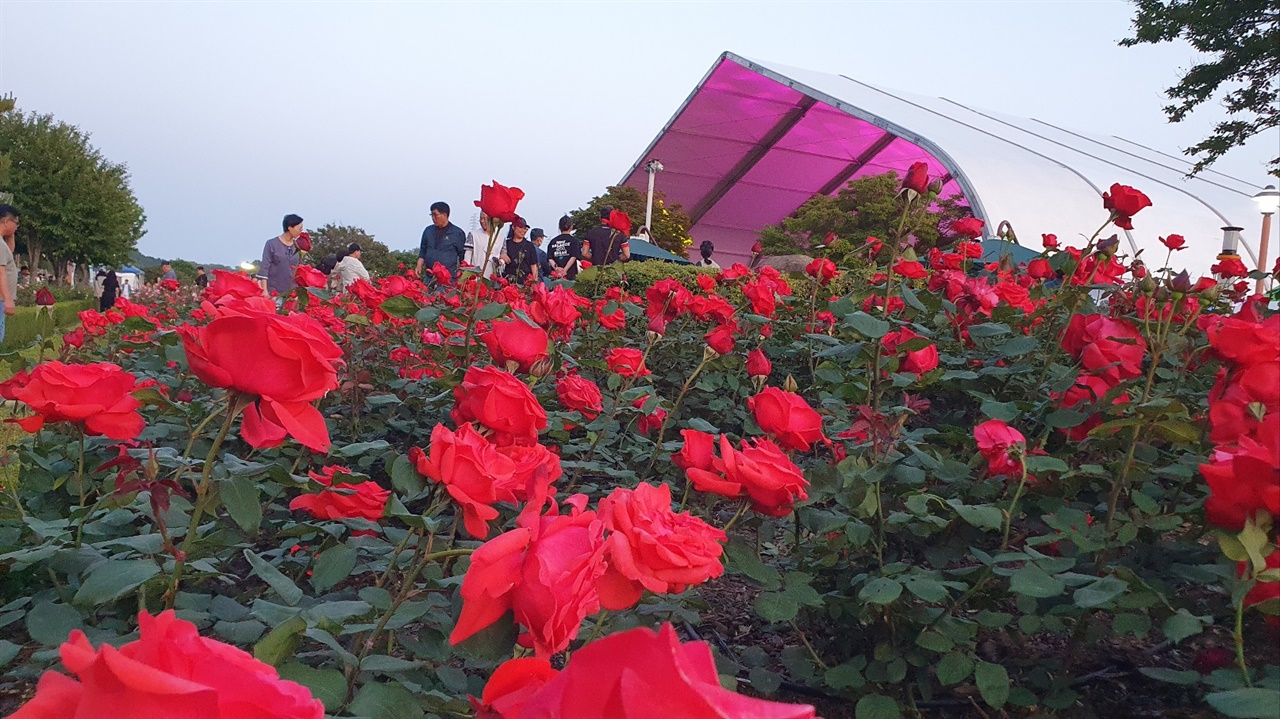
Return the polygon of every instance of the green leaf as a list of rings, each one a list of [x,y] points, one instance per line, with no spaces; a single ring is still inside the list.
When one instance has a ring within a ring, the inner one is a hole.
[[[1039,474],[1047,472],[1065,473],[1071,468],[1062,460],[1056,457],[1041,455],[1029,455],[1024,460],[1028,473],[1032,473]]]
[[[966,679],[974,669],[974,660],[965,654],[957,651],[946,654],[938,664],[936,669],[938,681],[945,686],[955,685]]]
[[[510,658],[511,652],[516,643],[517,633],[512,611],[508,610],[501,618],[456,645],[456,649],[466,655],[495,662]]]
[[[1198,683],[1202,677],[1199,672],[1187,670],[1183,671],[1175,670],[1159,667],[1145,667],[1138,669],[1142,674],[1156,680],[1181,685],[1190,685]]]
[[[1070,428],[1078,426],[1086,421],[1090,415],[1086,413],[1067,409],[1061,409],[1051,412],[1045,419],[1046,425],[1051,428]]]
[[[420,494],[425,488],[425,480],[418,472],[416,468],[406,454],[397,456],[391,467],[390,475],[393,488],[407,498],[413,498]]]
[[[357,552],[355,548],[345,543],[336,545],[325,550],[316,558],[310,580],[313,587],[319,592],[325,591],[347,578],[356,565],[357,557]]]
[[[957,499],[952,499],[947,502],[966,522],[980,529],[995,531],[1003,528],[1003,514],[999,508],[992,506],[976,506],[966,505]]]
[[[268,562],[248,548],[242,552],[249,562],[255,575],[262,579],[290,606],[296,606],[303,596],[302,590],[291,580]]]
[[[901,712],[897,701],[890,697],[877,694],[873,694],[862,697],[855,706],[855,719],[900,719]]]
[[[999,323],[987,323],[969,326],[969,335],[974,338],[983,338],[996,336],[1010,333],[1011,329],[1007,324]]]
[[[865,684],[865,680],[857,667],[851,664],[845,663],[830,668],[824,674],[824,681],[827,686],[838,691],[849,689],[859,688]]]
[[[777,673],[762,667],[754,667],[749,670],[748,675],[752,688],[766,695],[772,695],[780,688],[782,681],[782,677]]]
[[[936,579],[920,576],[908,576],[901,579],[907,590],[919,598],[927,602],[934,603],[941,602],[949,596],[946,586]]]
[[[753,547],[744,542],[735,540],[730,542],[725,549],[725,553],[729,560],[729,569],[733,570],[745,575],[769,590],[775,590],[781,587],[782,583],[781,576],[776,568],[764,564]]]
[[[159,567],[152,560],[107,560],[96,565],[92,568],[73,600],[74,604],[85,607],[94,607],[116,601],[159,573]]]
[[[1189,422],[1174,420],[1165,420],[1154,425],[1153,427],[1157,434],[1169,441],[1177,443],[1195,443],[1199,441],[1200,435],[1200,430]]]
[[[845,316],[843,322],[848,326],[868,339],[879,339],[889,332],[891,326],[888,322],[875,318],[865,312],[859,311]]]
[[[399,318],[405,318],[415,316],[419,309],[418,304],[405,295],[397,295],[381,301],[380,308],[387,314]]]
[[[984,400],[981,405],[980,410],[985,416],[1007,422],[1012,422],[1018,418],[1020,412],[1016,404],[1011,402],[999,402],[991,400]]]
[[[322,701],[326,711],[336,713],[345,701],[348,689],[346,679],[339,669],[318,669],[297,663],[288,663],[279,668],[279,675],[283,679],[295,682],[308,688],[314,697]]]
[[[262,639],[254,646],[253,653],[254,657],[263,662],[274,666],[283,663],[285,659],[292,657],[303,633],[307,628],[307,622],[300,616],[294,616],[275,627]]]
[[[1058,596],[1065,590],[1065,584],[1059,579],[1050,575],[1037,565],[1029,563],[1012,574],[1009,588],[1015,593],[1036,598],[1046,598]]]
[[[508,306],[504,304],[495,302],[491,302],[483,305],[475,312],[475,319],[481,321],[487,321],[495,319],[499,317],[506,312]]]
[[[757,596],[754,602],[754,608],[757,615],[769,622],[786,622],[795,618],[798,614],[799,604],[788,594],[777,592],[766,592]]]
[[[391,673],[402,672],[412,670],[422,666],[421,662],[409,661],[387,655],[369,655],[360,662],[360,670],[365,671]]]
[[[256,533],[261,523],[263,515],[260,500],[260,491],[256,482],[248,477],[236,476],[220,483],[220,497],[229,514],[239,527],[246,532]]]
[[[66,641],[72,629],[85,629],[80,612],[72,606],[45,601],[37,604],[27,613],[25,620],[28,633],[32,639],[46,646],[57,646]]]
[[[361,442],[344,445],[343,447],[331,449],[330,454],[337,457],[350,458],[357,457],[364,454],[378,452],[386,450],[390,448],[390,444],[384,440],[372,440],[374,441]]]
[[[259,640],[267,630],[266,625],[255,619],[251,619],[243,621],[219,621],[213,626],[213,631],[228,641],[237,644],[244,645],[253,643]]]
[[[867,583],[861,590],[858,596],[859,600],[864,602],[883,605],[892,603],[902,594],[903,586],[899,581],[886,577],[878,577]]]
[[[1128,590],[1128,583],[1114,576],[1108,576],[1099,579],[1094,582],[1075,591],[1073,595],[1073,600],[1076,606],[1088,609],[1102,606],[1110,602]]]
[[[1162,631],[1168,639],[1176,644],[1189,637],[1203,632],[1203,624],[1200,619],[1192,615],[1184,609],[1180,609],[1177,613],[1167,618],[1163,624]]]
[[[1236,719],[1274,719],[1277,715],[1277,709],[1280,705],[1280,690],[1254,687],[1207,694],[1205,698],[1211,706],[1226,716]]]
[[[997,710],[1007,702],[1010,689],[1010,681],[1006,670],[1002,665],[979,661],[974,669],[974,678],[980,693],[986,703]]]
[[[371,719],[423,719],[425,712],[411,693],[398,683],[367,683],[362,686],[348,707],[349,713]]]
[[[447,665],[441,665],[434,668],[438,679],[440,679],[445,688],[455,694],[463,694],[467,693],[468,687],[468,679],[466,673],[460,669]]]
[[[15,643],[0,639],[0,667],[7,666],[14,659],[18,656],[21,651],[22,647]]]

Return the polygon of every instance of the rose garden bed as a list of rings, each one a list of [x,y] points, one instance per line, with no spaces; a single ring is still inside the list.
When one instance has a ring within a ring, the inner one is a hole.
[[[27,365],[0,387],[26,434],[7,452],[22,468],[0,504],[0,650],[6,712],[31,717],[477,717],[626,716],[836,717],[1088,715],[1272,717],[1280,706],[1275,620],[1280,611],[1280,560],[1272,516],[1280,512],[1280,318],[1228,281],[1194,280],[1170,265],[1158,269],[1119,258],[1105,227],[1128,224],[1143,207],[1141,192],[1117,185],[1107,194],[1107,225],[1082,247],[1059,247],[1054,237],[1029,265],[982,264],[978,220],[944,221],[936,247],[920,244],[912,229],[937,220],[926,178],[907,176],[896,235],[854,239],[851,268],[818,257],[801,277],[743,267],[668,276],[610,266],[573,282],[521,287],[463,277],[393,275],[330,297],[309,266],[281,311],[248,278],[220,271],[202,296],[157,291],[102,314],[88,309],[50,361]],[[483,210],[502,219],[519,199],[495,184],[482,195]]]

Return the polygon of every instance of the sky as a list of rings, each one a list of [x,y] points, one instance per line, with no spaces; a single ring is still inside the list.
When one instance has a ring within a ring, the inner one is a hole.
[[[872,84],[960,100],[968,105],[1048,120],[1073,129],[1139,138],[1169,153],[1195,143],[1224,115],[1217,105],[1207,105],[1182,124],[1166,124],[1163,93],[1198,57],[1182,43],[1122,48],[1116,43],[1129,33],[1134,8],[1126,2],[1107,0],[759,2],[180,2],[43,2],[0,0],[0,94],[15,94],[20,109],[50,113],[91,133],[93,142],[109,159],[126,164],[148,221],[138,249],[153,256],[230,264],[256,259],[286,213],[301,214],[310,229],[329,222],[359,226],[393,249],[415,249],[432,201],[449,202],[455,223],[470,229],[481,184],[495,180],[527,192],[520,211],[535,226],[553,227],[560,214],[583,206],[623,176],[723,51],[792,66],[848,75]],[[1265,162],[1276,154],[1280,131],[1230,153],[1215,168],[1265,185]]]

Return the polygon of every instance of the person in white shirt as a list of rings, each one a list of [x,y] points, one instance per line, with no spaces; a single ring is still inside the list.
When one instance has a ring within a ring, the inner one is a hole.
[[[503,242],[500,238],[495,242],[491,252],[489,251],[490,233],[489,217],[482,212],[479,217],[480,228],[469,233],[465,248],[464,261],[476,268],[480,275],[485,278],[492,278],[495,268],[495,261],[502,252]]]
[[[359,279],[369,280],[370,276],[360,259],[362,250],[358,244],[352,243],[336,265],[334,269],[340,279],[340,291],[345,291],[347,287]]]

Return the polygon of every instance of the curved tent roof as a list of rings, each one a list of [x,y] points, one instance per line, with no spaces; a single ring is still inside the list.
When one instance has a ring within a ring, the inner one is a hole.
[[[721,262],[746,260],[761,228],[781,221],[814,194],[834,194],[850,180],[891,170],[903,175],[912,162],[926,162],[932,178],[944,179],[943,196],[960,194],[986,226],[989,239],[1002,220],[1010,222],[1022,244],[1039,251],[1041,233],[1053,233],[1066,242],[1082,242],[1105,218],[1100,195],[1116,182],[1141,189],[1154,203],[1134,219],[1134,231],[1120,231],[1123,250],[1145,249],[1148,263],[1158,267],[1165,258],[1158,236],[1181,233],[1189,242],[1173,263],[1205,273],[1221,247],[1223,225],[1243,226],[1245,263],[1250,267],[1261,218],[1250,197],[1258,189],[1245,181],[1212,170],[1187,180],[1190,162],[1128,140],[1073,131],[1042,121],[981,110],[950,99],[918,96],[866,84],[850,77],[792,68],[724,53],[620,183],[646,190],[645,164],[655,158],[665,165],[656,186],[691,214],[694,241],[713,240]]]

